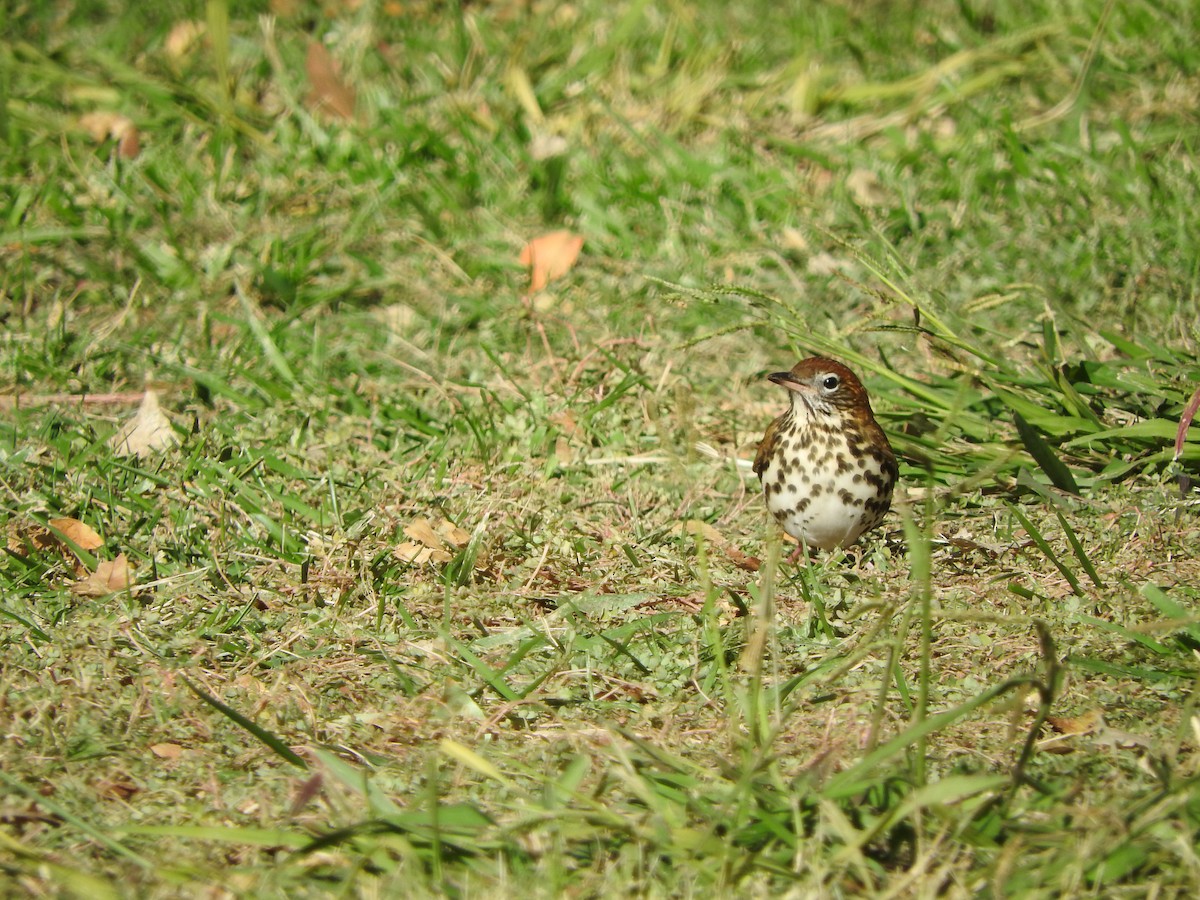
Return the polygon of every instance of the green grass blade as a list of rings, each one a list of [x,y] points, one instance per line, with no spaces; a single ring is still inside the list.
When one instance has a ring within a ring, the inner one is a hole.
[[[1055,509],[1055,514],[1074,553],[1089,578],[1097,588],[1104,589],[1105,585],[1074,530],[1060,511]]]
[[[1076,594],[1082,594],[1080,582],[1073,572],[1059,559],[1041,533],[1023,513],[1014,505],[1008,504],[1009,509],[1041,552],[1059,571],[1068,582]]]
[[[1027,450],[1053,484],[1060,489],[1076,495],[1080,492],[1074,477],[1070,470],[1058,457],[1037,431],[1018,413],[1014,413],[1014,420],[1020,437]]]
[[[280,738],[251,720],[236,710],[201,689],[184,676],[180,676],[184,684],[200,699],[224,715],[240,727],[252,735],[284,760],[301,769],[307,769],[308,765],[304,759],[297,754]]]
[[[32,802],[48,811],[112,852],[144,869],[152,869],[156,865],[145,857],[128,848],[109,834],[71,812],[43,793],[28,786],[23,782],[0,769],[0,780],[12,790],[25,796]]]

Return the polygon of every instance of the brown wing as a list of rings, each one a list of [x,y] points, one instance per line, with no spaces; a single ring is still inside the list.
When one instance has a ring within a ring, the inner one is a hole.
[[[778,435],[784,415],[772,421],[759,445],[753,465],[753,471],[761,480],[769,462],[770,457],[778,440]]]

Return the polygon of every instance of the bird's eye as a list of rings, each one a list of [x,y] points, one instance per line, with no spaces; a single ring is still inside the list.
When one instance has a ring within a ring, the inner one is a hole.
[[[835,374],[827,374],[822,381],[822,386],[825,391],[831,392],[837,389],[840,383],[839,377]]]

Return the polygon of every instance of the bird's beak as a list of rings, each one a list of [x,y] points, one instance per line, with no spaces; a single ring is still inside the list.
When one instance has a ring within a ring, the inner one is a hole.
[[[812,390],[810,386],[798,380],[789,372],[776,372],[767,376],[770,381],[798,393],[806,393]]]

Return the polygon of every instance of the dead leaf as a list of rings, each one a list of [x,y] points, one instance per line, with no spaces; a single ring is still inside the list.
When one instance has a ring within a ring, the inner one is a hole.
[[[1096,747],[1109,747],[1122,750],[1150,749],[1152,745],[1148,739],[1140,735],[1116,729],[1108,725],[1101,709],[1093,709],[1074,717],[1063,717],[1047,716],[1046,723],[1059,735],[1039,742],[1039,750],[1059,754],[1076,752],[1081,746],[1077,738],[1090,738],[1089,745]]]
[[[49,525],[63,536],[81,549],[89,552],[103,546],[104,540],[89,526],[75,518],[64,517],[49,520]]]
[[[675,528],[679,530],[686,530],[687,533],[693,535],[700,534],[710,543],[716,545],[724,544],[726,540],[722,534],[711,524],[698,520],[692,519],[686,521]]]
[[[535,293],[543,289],[549,281],[562,277],[572,268],[578,257],[584,242],[583,237],[566,230],[561,230],[548,233],[532,240],[522,249],[519,259],[521,264],[530,268],[530,292]]]
[[[552,424],[556,425],[566,436],[575,439],[582,439],[587,436],[584,431],[578,424],[571,409],[567,409],[550,415],[548,421]]]
[[[172,428],[170,421],[161,410],[156,393],[151,390],[146,390],[137,413],[120,428],[109,440],[109,444],[118,455],[146,458],[157,452],[172,448],[180,442]]]
[[[345,120],[351,120],[355,117],[356,97],[355,91],[341,78],[338,65],[323,44],[315,41],[309,43],[306,61],[306,70],[311,87],[305,103],[314,111]]]
[[[471,535],[464,529],[443,518],[437,524],[434,529],[438,536],[451,545],[457,548],[465,547],[469,543]]]
[[[97,794],[104,799],[127,801],[140,791],[139,787],[131,781],[126,779],[116,778],[99,781],[94,787]]]
[[[798,229],[793,227],[786,227],[780,232],[779,242],[780,246],[786,251],[799,253],[806,253],[810,251],[811,247],[809,242],[802,232]]]
[[[737,567],[749,572],[758,572],[762,564],[760,559],[754,556],[746,554],[729,544],[723,548],[730,561],[734,563]]]
[[[555,459],[559,464],[564,466],[568,465],[574,461],[574,455],[569,442],[563,435],[559,435],[555,441]]]
[[[1106,726],[1101,710],[1094,709],[1075,717],[1064,717],[1048,716],[1046,720],[1048,725],[1055,731],[1061,734],[1070,735],[1091,734]]]
[[[445,546],[435,532],[433,526],[427,518],[418,518],[403,528],[403,534],[431,549],[444,550]]]
[[[708,543],[721,552],[735,565],[747,571],[755,572],[759,570],[762,562],[757,558],[746,554],[739,550],[712,525],[702,521],[693,519],[684,522],[674,527],[672,532],[677,534],[685,531],[691,535],[701,534]]]
[[[118,152],[121,157],[125,159],[133,159],[140,153],[140,138],[139,133],[136,127],[131,127],[120,136],[118,140]]]
[[[186,20],[177,23],[171,28],[164,42],[164,53],[174,61],[180,61],[194,49],[206,32],[206,25],[203,21],[195,20]]]
[[[429,562],[443,563],[451,560],[452,556],[449,552],[429,547],[418,542],[406,541],[397,546],[393,554],[403,561],[419,565]]]
[[[94,572],[81,579],[70,587],[71,593],[85,597],[102,597],[128,588],[130,581],[130,566],[125,554],[121,553],[113,560],[100,562]]]
[[[854,169],[846,179],[846,185],[856,203],[862,207],[883,207],[889,203],[890,198],[888,193],[875,173],[866,169]]]
[[[150,751],[156,756],[162,759],[171,760],[177,760],[181,758],[184,752],[184,748],[180,745],[173,743],[164,743],[155,743],[149,747]]]
[[[397,557],[407,562],[422,564],[428,562],[443,563],[448,562],[454,557],[449,548],[460,549],[468,544],[471,534],[443,517],[434,525],[427,519],[422,517],[414,520],[403,529],[403,533],[412,540],[401,543],[394,552]]]
[[[97,143],[110,139],[117,141],[119,154],[125,158],[134,158],[140,150],[140,140],[136,126],[127,116],[111,111],[95,111],[81,116],[79,124]]]
[[[21,525],[14,521],[9,521],[7,528],[7,549],[12,555],[24,558],[27,554],[27,549],[31,546],[36,550],[40,552],[59,545],[57,540],[50,530],[38,524]]]

